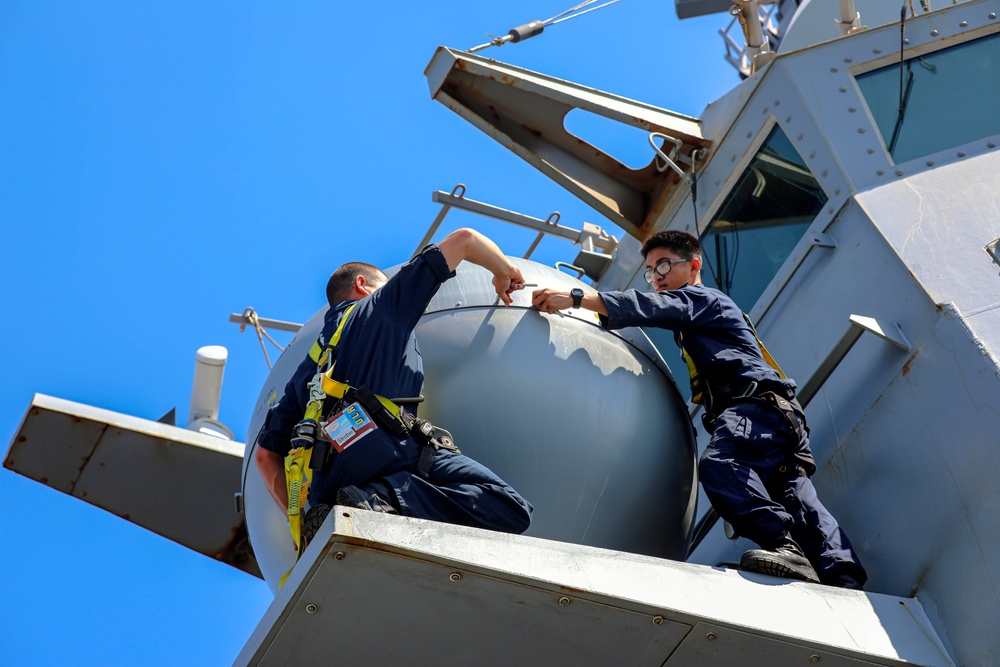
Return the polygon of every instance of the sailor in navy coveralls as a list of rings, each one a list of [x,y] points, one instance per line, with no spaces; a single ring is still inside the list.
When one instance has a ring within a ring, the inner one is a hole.
[[[849,588],[862,588],[868,577],[848,539],[833,516],[823,507],[809,478],[815,471],[804,414],[794,399],[795,381],[784,379],[764,360],[755,336],[739,308],[727,295],[700,283],[701,251],[697,238],[677,230],[655,233],[643,244],[647,278],[655,293],[642,293],[635,290],[602,292],[586,296],[578,289],[575,294],[543,289],[533,292],[533,304],[547,314],[571,307],[582,307],[598,313],[605,328],[616,329],[633,326],[650,326],[673,330],[676,343],[686,352],[712,397],[710,419],[711,439],[699,461],[699,477],[712,506],[738,533],[756,542],[762,549],[747,551],[741,560],[741,569]]]
[[[427,246],[390,279],[372,264],[346,263],[332,275],[326,292],[331,306],[326,314],[320,345],[329,341],[350,305],[357,303],[347,318],[337,349],[333,379],[357,387],[366,386],[377,395],[389,398],[420,396],[424,378],[420,353],[413,329],[442,282],[454,276],[454,270],[463,259],[487,268],[494,274],[493,284],[499,297],[509,306],[512,291],[522,289],[524,282],[519,270],[506,259],[494,243],[474,230],[460,229],[436,244]],[[415,473],[422,446],[411,435],[399,440],[380,428],[334,456],[326,471],[315,471],[309,493],[311,507],[345,504],[421,518],[518,534],[529,527],[532,506],[493,472],[465,455],[438,448],[426,478]],[[306,357],[286,386],[283,397],[269,412],[257,441],[256,461],[272,497],[284,511],[289,507],[283,465],[294,426],[302,419],[308,400],[308,384],[318,370],[315,360]],[[417,406],[408,404],[405,409],[414,412]]]

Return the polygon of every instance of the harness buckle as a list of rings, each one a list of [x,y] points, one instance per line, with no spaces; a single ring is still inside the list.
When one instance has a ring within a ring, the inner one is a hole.
[[[297,423],[293,429],[291,440],[290,438],[291,449],[299,448],[308,449],[313,447],[316,439],[317,423],[310,419],[304,419]]]

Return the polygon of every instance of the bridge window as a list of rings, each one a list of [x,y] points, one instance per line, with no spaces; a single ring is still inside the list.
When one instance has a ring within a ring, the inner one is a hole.
[[[883,141],[894,162],[900,163],[1000,133],[1000,87],[995,84],[1000,76],[1000,33],[972,41],[911,59],[859,75],[856,80],[879,130]]]
[[[703,255],[702,281],[729,294],[740,308],[749,312],[826,202],[827,197],[783,131],[776,124],[762,146],[727,197],[702,237]]]

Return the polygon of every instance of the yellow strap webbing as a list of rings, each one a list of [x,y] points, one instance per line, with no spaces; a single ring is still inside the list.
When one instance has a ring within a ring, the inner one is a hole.
[[[312,470],[310,466],[312,448],[299,448],[292,449],[286,456],[284,462],[288,507],[287,513],[289,526],[296,552],[296,562],[301,554],[301,539],[305,508],[312,477]],[[310,351],[309,356],[318,366],[322,366],[332,351],[338,344],[349,316],[357,304],[353,303],[344,313],[333,335],[326,346],[320,346],[318,339]],[[311,420],[317,424],[317,437],[320,437],[318,423],[322,410],[323,400],[310,400],[306,407],[303,420]],[[291,570],[281,577],[279,588],[284,582]],[[332,366],[327,373],[332,374]]]
[[[762,341],[759,337],[753,324],[748,315],[744,312],[743,316],[745,321],[750,329],[767,364],[776,371],[781,379],[785,379],[788,378],[768,351]]]
[[[350,385],[333,380],[331,376],[332,369],[322,376],[322,385],[324,393],[328,396],[340,399],[344,397],[349,389],[351,389]],[[400,418],[401,407],[389,399],[378,395],[376,397],[389,412],[396,418]]]
[[[706,387],[694,364],[693,360],[683,347],[683,332],[679,332],[679,336],[682,344],[681,349],[681,355],[688,368],[692,395],[691,401],[698,404],[706,405],[707,409],[711,407],[710,402],[706,404]],[[743,312],[743,317],[751,332],[766,363],[777,372],[781,379],[786,379],[787,377],[760,339],[752,322],[747,314]]]
[[[309,358],[317,365],[319,365],[324,346],[320,344],[319,340],[316,340],[310,350],[309,354]]]
[[[691,401],[697,404],[705,405],[704,385],[698,373],[693,361],[684,348],[682,346],[681,351],[681,356],[687,367],[689,372],[690,385],[691,389]]]

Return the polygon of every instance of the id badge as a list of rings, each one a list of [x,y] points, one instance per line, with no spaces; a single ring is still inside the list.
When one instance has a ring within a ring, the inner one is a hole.
[[[373,431],[377,428],[368,413],[356,402],[347,406],[344,410],[333,415],[323,426],[324,432],[331,442],[335,450],[340,453]]]

